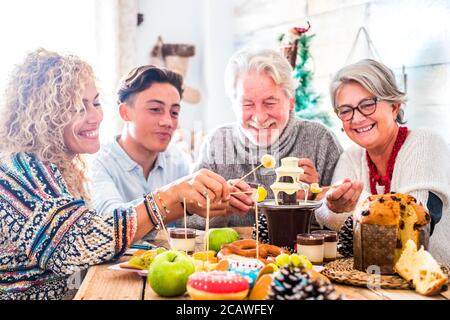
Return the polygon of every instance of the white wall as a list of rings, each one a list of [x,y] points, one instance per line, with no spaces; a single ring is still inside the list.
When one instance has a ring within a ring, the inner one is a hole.
[[[137,64],[144,64],[149,63],[151,49],[156,42],[158,36],[161,35],[165,43],[183,43],[196,45],[196,55],[190,59],[185,83],[201,91],[202,98],[199,104],[182,103],[182,110],[180,118],[180,125],[183,129],[210,130],[217,125],[234,120],[226,107],[228,103],[225,97],[222,80],[223,76],[224,61],[230,53],[233,43],[232,38],[233,34],[228,19],[232,19],[232,2],[225,0],[212,1],[206,0],[139,0],[139,12],[144,14],[144,22],[138,27],[137,36]]]
[[[96,64],[96,54],[97,44],[95,36],[92,31],[95,30],[95,3],[90,0],[68,0],[64,1],[50,0],[33,1],[29,0],[15,0],[13,1],[0,1],[0,41],[2,48],[0,55],[0,91],[3,92],[3,87],[8,80],[9,74],[15,64],[22,63],[26,54],[41,47],[51,51],[66,53],[74,53],[93,64]],[[83,23],[79,23],[81,14],[84,18]]]
[[[230,102],[224,90],[224,70],[229,58],[234,50],[234,32],[232,27],[234,19],[233,2],[228,0],[203,0],[204,6],[204,21],[203,28],[205,37],[204,40],[204,68],[205,90],[205,98],[206,106],[203,118],[208,129],[209,130],[222,124],[234,121],[235,117],[231,107]]]
[[[196,45],[196,55],[190,59],[185,82],[195,88],[199,88],[202,84],[202,66],[201,62],[203,58],[203,37],[201,29],[201,2],[193,0],[178,1],[176,0],[139,0],[139,12],[144,14],[144,22],[138,27],[137,34],[137,51],[136,56],[138,65],[150,63],[150,53],[157,40],[157,37],[161,35],[165,43],[183,43]],[[199,104],[193,105],[183,102],[180,120],[180,126],[186,128],[191,128],[191,124],[195,123],[196,117],[204,107],[204,103],[202,100]]]
[[[144,13],[144,23],[137,29],[137,64],[148,63],[150,51],[159,35],[163,36],[165,42],[195,44],[197,53],[190,61],[186,82],[201,91],[202,103],[195,105],[184,103],[180,121],[181,128],[209,131],[216,126],[235,120],[223,88],[223,72],[228,58],[233,51],[245,45],[256,45],[277,48],[277,37],[289,27],[304,25],[308,19],[312,25],[311,33],[316,34],[311,50],[315,75],[313,84],[316,91],[323,96],[320,108],[330,108],[328,87],[332,74],[345,65],[358,30],[362,26],[366,27],[381,60],[394,70],[398,76],[402,77],[402,69],[406,70],[408,101],[405,109],[409,127],[414,128],[425,126],[434,128],[450,141],[450,99],[445,95],[450,85],[450,23],[450,1],[442,0],[277,0],[182,0],[139,0],[139,11]],[[361,37],[349,62],[369,56],[365,38]],[[338,128],[334,129],[345,146],[350,142]]]
[[[447,93],[450,87],[450,1],[442,0],[307,0],[281,0],[277,1],[261,0],[234,0],[236,6],[235,41],[236,48],[246,44],[262,45],[276,48],[278,35],[293,26],[304,26],[309,19],[312,26],[310,33],[316,34],[311,47],[315,75],[313,84],[316,91],[323,96],[322,107],[330,108],[328,87],[332,74],[345,65],[358,30],[362,26],[366,27],[382,62],[388,65],[400,76],[404,65],[406,73],[408,101],[405,112],[409,128],[430,127],[441,133],[450,144],[450,100]],[[370,55],[363,37],[356,45],[356,51],[349,62],[354,62]],[[344,135],[336,130],[339,136],[345,141]]]

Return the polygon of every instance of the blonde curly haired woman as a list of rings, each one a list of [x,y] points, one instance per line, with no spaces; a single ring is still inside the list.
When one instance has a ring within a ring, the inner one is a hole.
[[[75,272],[85,269],[90,265],[100,263],[120,257],[131,243],[137,240],[159,225],[159,221],[169,222],[181,217],[183,212],[182,205],[183,198],[194,204],[205,205],[207,194],[213,200],[229,201],[229,187],[222,177],[208,170],[202,170],[144,196],[142,202],[134,207],[116,209],[111,215],[99,215],[87,205],[89,197],[85,188],[84,162],[81,154],[97,152],[99,148],[98,129],[103,116],[92,68],[74,55],[61,55],[41,49],[29,53],[23,62],[14,70],[4,96],[0,130],[0,299],[61,299],[67,289],[67,278]]]

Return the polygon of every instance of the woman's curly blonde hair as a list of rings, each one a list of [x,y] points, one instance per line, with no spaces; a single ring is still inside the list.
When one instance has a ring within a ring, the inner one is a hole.
[[[85,174],[86,168],[86,163],[80,154],[73,155],[66,147],[63,136],[64,128],[78,115],[86,111],[82,100],[86,84],[90,81],[94,81],[95,77],[92,69],[88,64],[75,55],[62,55],[42,49],[37,49],[26,56],[25,60],[22,64],[15,66],[7,85],[2,103],[2,117],[0,117],[0,147],[2,155],[23,152],[34,153],[41,161],[49,161],[58,167],[72,195],[90,200],[85,185],[87,179]]]

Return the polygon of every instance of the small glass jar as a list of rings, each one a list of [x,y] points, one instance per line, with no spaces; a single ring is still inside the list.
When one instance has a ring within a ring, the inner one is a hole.
[[[325,236],[324,237],[324,262],[328,262],[336,260],[337,252],[337,250],[338,236],[336,231],[328,230],[317,230],[312,232],[312,234],[316,235],[316,234]]]
[[[196,230],[194,229],[175,228],[169,230],[170,243],[172,250],[187,251],[188,253],[192,253],[195,251],[196,237]]]
[[[317,234],[297,234],[297,250],[298,254],[305,255],[309,259],[312,264],[316,265],[320,265],[323,263],[324,255],[324,236]]]

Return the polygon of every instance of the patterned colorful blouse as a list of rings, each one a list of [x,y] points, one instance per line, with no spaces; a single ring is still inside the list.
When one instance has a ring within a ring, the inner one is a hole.
[[[136,213],[133,208],[117,209],[110,215],[101,215],[86,206],[83,200],[72,197],[58,169],[53,164],[41,161],[31,154],[19,153],[0,161],[0,299],[61,299],[66,291],[67,278],[75,272],[85,269],[90,265],[97,264],[120,257],[131,243],[136,231]]]

